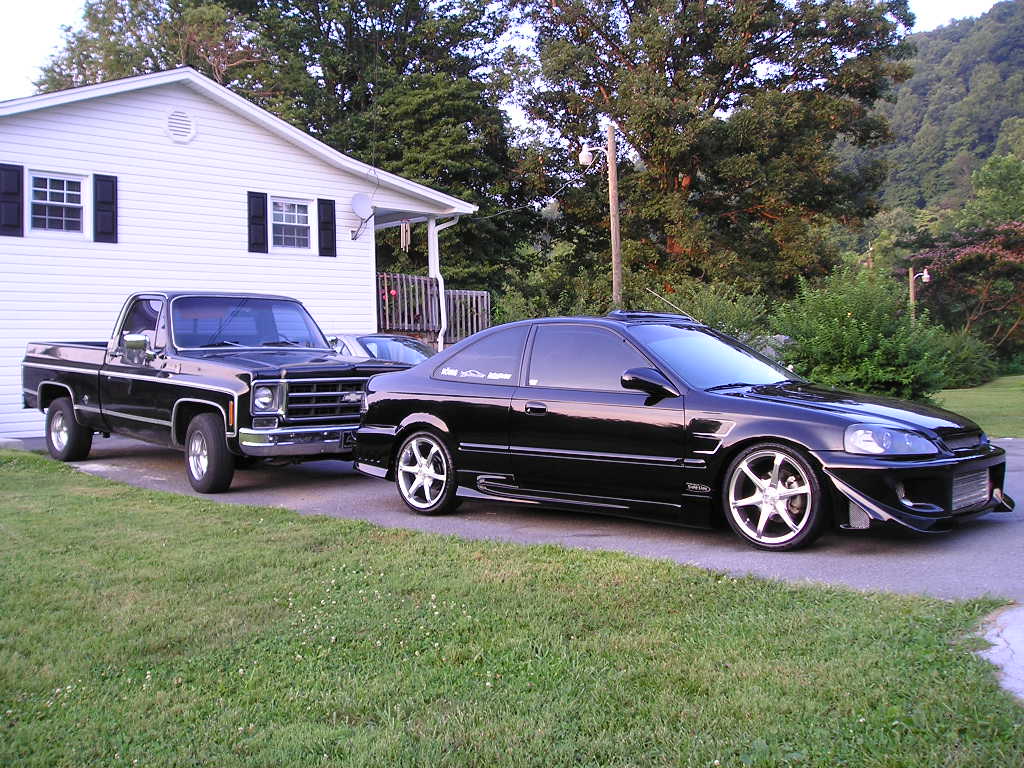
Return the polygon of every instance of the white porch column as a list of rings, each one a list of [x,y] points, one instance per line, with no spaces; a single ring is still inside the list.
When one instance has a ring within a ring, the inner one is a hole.
[[[445,334],[447,330],[447,310],[444,279],[440,270],[438,229],[436,217],[431,215],[427,220],[428,270],[428,276],[437,280],[440,318],[439,317],[440,327],[437,338],[437,352],[443,351]]]

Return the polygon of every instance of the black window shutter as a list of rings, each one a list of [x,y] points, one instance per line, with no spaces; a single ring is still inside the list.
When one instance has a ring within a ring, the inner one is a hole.
[[[0,236],[13,236],[20,237],[24,235],[24,223],[23,166],[0,164]]]
[[[323,257],[337,257],[336,234],[336,213],[335,200],[317,199],[318,223],[319,255]]]
[[[118,242],[117,181],[117,177],[98,174],[94,175],[93,188],[94,223],[93,233],[95,242],[112,243]]]
[[[267,220],[268,197],[266,193],[253,192],[248,193],[248,251],[258,253],[268,253]]]

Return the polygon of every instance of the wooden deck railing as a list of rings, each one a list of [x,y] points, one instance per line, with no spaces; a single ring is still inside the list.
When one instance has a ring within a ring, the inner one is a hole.
[[[417,334],[436,334],[440,329],[440,318],[437,280],[429,277],[399,274],[379,273],[377,277],[377,289],[378,327],[381,332],[393,332]],[[464,290],[445,290],[448,321],[448,328],[445,335],[446,343],[453,343],[490,326],[490,294],[486,291]]]

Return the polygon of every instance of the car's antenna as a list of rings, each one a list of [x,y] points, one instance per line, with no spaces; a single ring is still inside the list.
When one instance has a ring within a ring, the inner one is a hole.
[[[657,293],[650,289],[645,286],[644,289],[645,290],[661,300],[676,310],[681,314],[688,317],[691,316],[676,305],[660,294]]]

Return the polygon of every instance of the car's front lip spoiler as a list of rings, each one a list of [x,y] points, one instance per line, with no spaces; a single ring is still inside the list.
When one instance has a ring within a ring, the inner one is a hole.
[[[325,454],[351,454],[357,425],[340,426],[286,427],[264,430],[241,428],[238,435],[239,447],[246,455],[262,457],[291,456],[303,456]]]

